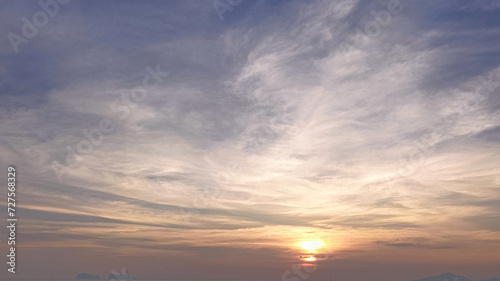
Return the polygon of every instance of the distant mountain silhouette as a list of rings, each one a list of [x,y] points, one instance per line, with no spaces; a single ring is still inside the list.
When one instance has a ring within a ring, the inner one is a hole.
[[[76,276],[76,279],[80,279],[91,280],[100,279],[100,276],[98,275],[94,275],[85,273],[81,273]]]
[[[447,273],[439,275],[428,277],[416,280],[414,281],[472,281],[472,280],[468,278],[463,276],[459,276],[451,273]],[[496,279],[482,280],[480,281],[500,281],[500,279],[494,278]]]

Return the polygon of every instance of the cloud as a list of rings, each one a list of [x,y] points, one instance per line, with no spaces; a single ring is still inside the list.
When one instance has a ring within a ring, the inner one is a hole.
[[[221,24],[210,2],[175,1],[167,4],[158,2],[142,5],[128,2],[114,5],[72,3],[17,55],[2,51],[0,120],[0,151],[3,165],[16,164],[23,180],[23,212],[30,223],[24,229],[33,249],[51,244],[67,247],[73,243],[99,251],[108,246],[119,259],[144,246],[153,257],[164,257],[168,248],[178,255],[232,253],[257,246],[270,256],[288,256],[297,241],[316,237],[330,237],[331,251],[368,259],[381,246],[431,251],[459,249],[464,237],[480,237],[462,247],[481,247],[486,239],[495,243],[498,206],[499,148],[496,135],[500,120],[497,81],[500,74],[496,53],[498,10],[443,4],[430,7],[431,1],[418,6],[407,3],[376,36],[370,36],[363,47],[342,48],[356,39],[358,29],[375,20],[370,12],[387,10],[387,1],[324,1],[258,2],[241,5]],[[68,167],[68,150],[87,138],[85,131],[97,129],[102,119],[109,118],[117,127],[88,153],[80,153],[80,165]],[[134,102],[132,92],[155,65],[170,75],[148,91],[146,99]],[[52,167],[55,160],[65,168],[63,180],[59,181]],[[16,28],[19,19],[4,15],[3,20],[11,24],[0,31]],[[251,259],[244,264],[274,264],[273,258]],[[43,223],[56,228],[44,230],[44,236],[34,237]],[[10,4],[9,9],[22,16],[25,8]],[[88,238],[89,244],[75,243]],[[239,240],[246,245],[236,247]]]
[[[444,243],[435,241],[431,241],[429,239],[422,237],[412,237],[410,238],[396,239],[392,241],[375,241],[376,244],[378,244],[391,247],[402,248],[428,249],[436,250],[445,249],[453,249],[462,248],[464,244],[446,242]]]

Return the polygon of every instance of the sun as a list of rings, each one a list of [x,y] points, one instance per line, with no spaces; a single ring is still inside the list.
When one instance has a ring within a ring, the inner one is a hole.
[[[316,250],[324,246],[324,244],[320,241],[313,240],[311,241],[304,241],[299,244],[299,246],[307,251],[307,252],[312,253]]]
[[[316,261],[316,258],[315,258],[311,256],[311,257],[306,258],[305,261],[312,262]]]

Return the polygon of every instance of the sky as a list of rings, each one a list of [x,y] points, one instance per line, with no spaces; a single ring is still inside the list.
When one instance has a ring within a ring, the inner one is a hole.
[[[14,276],[3,268],[1,278],[73,278],[79,273],[97,274],[104,278],[125,268],[141,279],[250,279],[296,281],[336,280],[341,281],[401,281],[450,272],[475,279],[500,278],[500,48],[500,1],[362,0],[310,1],[217,0],[197,1],[0,1],[0,181],[7,182],[7,166],[14,165],[17,171],[17,272]],[[299,256],[309,252],[299,246],[305,241],[322,244],[312,255],[317,261],[307,265]],[[3,228],[0,239],[2,253],[6,252],[8,232]],[[0,192],[0,201],[7,202],[7,190]],[[3,209],[0,215],[4,221],[8,213]]]

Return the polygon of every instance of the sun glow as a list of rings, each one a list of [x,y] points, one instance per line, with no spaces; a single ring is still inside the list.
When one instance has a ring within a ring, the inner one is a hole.
[[[312,257],[309,257],[304,260],[310,262],[316,261],[316,258]]]
[[[324,246],[324,244],[320,241],[304,241],[300,243],[299,246],[304,249],[310,253],[312,253],[316,250]]]

